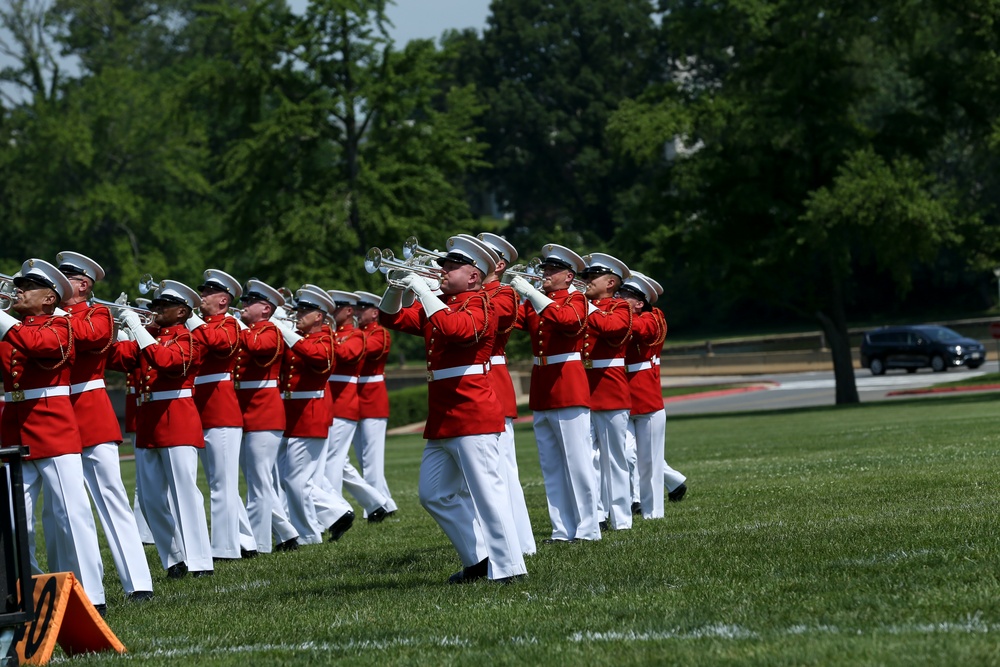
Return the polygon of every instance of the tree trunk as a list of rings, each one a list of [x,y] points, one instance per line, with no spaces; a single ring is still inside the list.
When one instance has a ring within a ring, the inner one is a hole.
[[[860,403],[856,385],[850,343],[845,319],[841,317],[832,318],[822,311],[818,311],[816,315],[821,325],[830,347],[834,368],[836,387],[836,405],[843,405]]]

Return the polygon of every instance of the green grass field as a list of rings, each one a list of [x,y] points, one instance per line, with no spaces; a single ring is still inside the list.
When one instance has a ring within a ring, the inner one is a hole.
[[[110,625],[129,649],[128,664],[248,665],[252,664],[449,665],[596,665],[675,664],[692,665],[995,664],[1000,657],[1000,491],[997,484],[1000,459],[1000,403],[994,395],[969,395],[776,413],[668,419],[668,460],[690,478],[686,500],[668,505],[664,521],[638,521],[631,531],[605,533],[601,543],[542,547],[528,562],[529,578],[517,584],[449,586],[443,582],[459,565],[453,548],[417,502],[417,473],[423,441],[416,437],[391,437],[387,459],[390,484],[401,511],[381,525],[357,524],[341,541],[219,566],[213,579],[167,581],[150,546],[156,600],[142,606],[124,604],[110,557],[105,558]],[[517,433],[522,477],[538,542],[550,533],[544,494],[530,427]],[[78,665],[120,663],[121,657],[91,656],[72,660]]]

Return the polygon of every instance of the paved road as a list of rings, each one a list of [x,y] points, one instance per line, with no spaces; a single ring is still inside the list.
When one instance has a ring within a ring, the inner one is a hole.
[[[777,386],[768,389],[712,398],[694,398],[666,404],[667,415],[701,414],[736,411],[756,411],[828,405],[835,404],[835,385],[832,372],[811,372],[805,373],[743,376],[666,378],[667,387],[699,384],[725,384],[737,382],[774,382]],[[867,402],[894,399],[886,393],[903,389],[921,388],[951,380],[961,380],[997,371],[997,362],[987,362],[984,366],[974,371],[963,368],[953,369],[944,373],[934,373],[927,368],[912,374],[901,371],[891,371],[882,376],[872,376],[868,370],[857,370],[855,376],[861,402]]]

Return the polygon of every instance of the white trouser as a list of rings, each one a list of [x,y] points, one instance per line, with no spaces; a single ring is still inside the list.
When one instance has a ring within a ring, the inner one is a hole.
[[[508,492],[518,540],[523,555],[532,555],[537,551],[524,495],[519,478],[512,418],[505,418],[505,431],[499,435],[499,447],[501,462],[500,471]]]
[[[288,437],[284,459],[285,467],[280,471],[282,486],[286,495],[288,506],[288,518],[298,535],[299,542],[305,544],[317,544],[323,542],[323,531],[328,528],[350,508],[346,501],[326,492],[315,484],[313,479],[321,462],[320,458],[327,439],[320,438]]]
[[[140,503],[153,535],[162,566],[166,569],[179,562],[184,562],[190,571],[213,571],[212,551],[204,507],[204,497],[198,486],[198,449],[187,445],[136,450],[136,466],[140,492]]]
[[[272,486],[272,474],[277,458],[282,432],[278,430],[244,432],[240,457],[240,462],[247,488],[246,513],[255,544],[254,549],[261,553],[270,553],[272,549],[272,513],[276,498]]]
[[[242,503],[239,492],[239,464],[242,430],[237,427],[217,427],[204,430],[205,447],[200,453],[210,492],[211,536],[212,557],[217,558],[240,558],[240,536],[239,507]]]
[[[154,544],[153,537],[141,508],[139,501],[139,496],[138,479],[136,479],[136,487],[133,496],[133,513],[141,541],[145,544]]]
[[[114,443],[104,443],[82,449],[82,459],[85,482],[98,515],[123,588],[126,594],[138,591],[152,591],[152,579],[133,511],[121,477],[118,446]]]
[[[628,467],[631,491],[631,500],[633,504],[640,502],[639,487],[639,473],[637,465],[637,453],[634,429],[631,414],[626,436],[626,460]]]
[[[82,459],[79,454],[68,454],[51,458],[25,461],[22,468],[28,544],[31,564],[34,571],[41,573],[35,553],[35,509],[40,491],[44,493],[42,520],[49,572],[72,572],[81,583],[91,604],[104,604],[103,568],[95,523],[85,487]]]
[[[518,544],[508,493],[501,475],[498,434],[485,434],[427,441],[420,466],[419,495],[421,504],[441,527],[457,550],[464,566],[471,566],[489,556],[489,578],[498,579],[526,573],[524,559]]]
[[[377,490],[385,499],[384,507],[389,512],[395,512],[398,508],[391,496],[385,476],[384,468],[385,460],[385,440],[388,418],[367,418],[359,420],[353,441],[355,455],[361,467],[361,473],[366,482]]]
[[[578,539],[599,540],[598,490],[593,461],[593,448],[590,435],[590,410],[582,406],[533,412],[534,428],[552,528],[552,538],[558,540]]]
[[[629,410],[591,410],[591,421],[593,429],[595,450],[599,455],[600,477],[600,493],[603,510],[607,515],[610,527],[619,530],[631,528],[632,522],[630,485],[625,442],[629,416]]]
[[[282,437],[278,449],[278,453],[275,465],[272,469],[272,516],[271,521],[273,537],[276,543],[282,543],[300,537],[288,518],[288,504],[281,480],[281,471],[287,466],[287,439]]]
[[[664,514],[664,488],[660,481],[664,472],[665,411],[661,410],[655,412],[630,416],[628,429],[635,446],[637,458],[636,467],[638,475],[637,489],[644,519],[662,518]]]
[[[344,488],[354,497],[363,508],[366,514],[385,505],[386,499],[382,494],[365,480],[349,460],[350,447],[357,429],[357,422],[353,420],[334,418],[329,431],[325,475],[331,486],[332,493],[343,495]]]

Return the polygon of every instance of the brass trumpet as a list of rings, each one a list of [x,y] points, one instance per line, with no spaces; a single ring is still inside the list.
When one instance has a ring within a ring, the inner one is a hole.
[[[541,258],[535,257],[530,260],[527,264],[518,264],[510,267],[503,272],[502,282],[508,284],[514,276],[519,276],[531,282],[540,283],[542,278],[540,272]]]
[[[446,255],[439,252],[430,250],[419,245],[419,242],[416,236],[410,236],[404,241],[403,248],[403,256],[405,260],[418,260],[430,258],[437,259],[444,259]]]
[[[140,277],[140,280],[138,286],[139,292],[144,295],[154,290],[159,288],[159,283],[154,281],[150,273],[146,273]]]
[[[437,283],[437,286],[431,285],[432,290],[440,288],[441,271],[430,267],[397,260],[391,250],[371,247],[366,255],[364,265],[367,272],[373,274],[377,271],[386,275],[387,282],[390,286],[405,290],[405,286],[400,283],[398,278],[390,274],[393,272],[410,272],[425,278],[429,278]]]
[[[5,292],[0,292],[0,305],[0,311],[9,311],[13,304],[17,301],[16,297]]]
[[[121,324],[119,314],[115,310],[130,310],[134,312],[139,316],[141,325],[144,327],[151,325],[155,316],[154,312],[147,309],[122,303],[113,302],[91,297],[88,303],[92,305],[96,304],[108,307],[114,315],[115,321]]]

